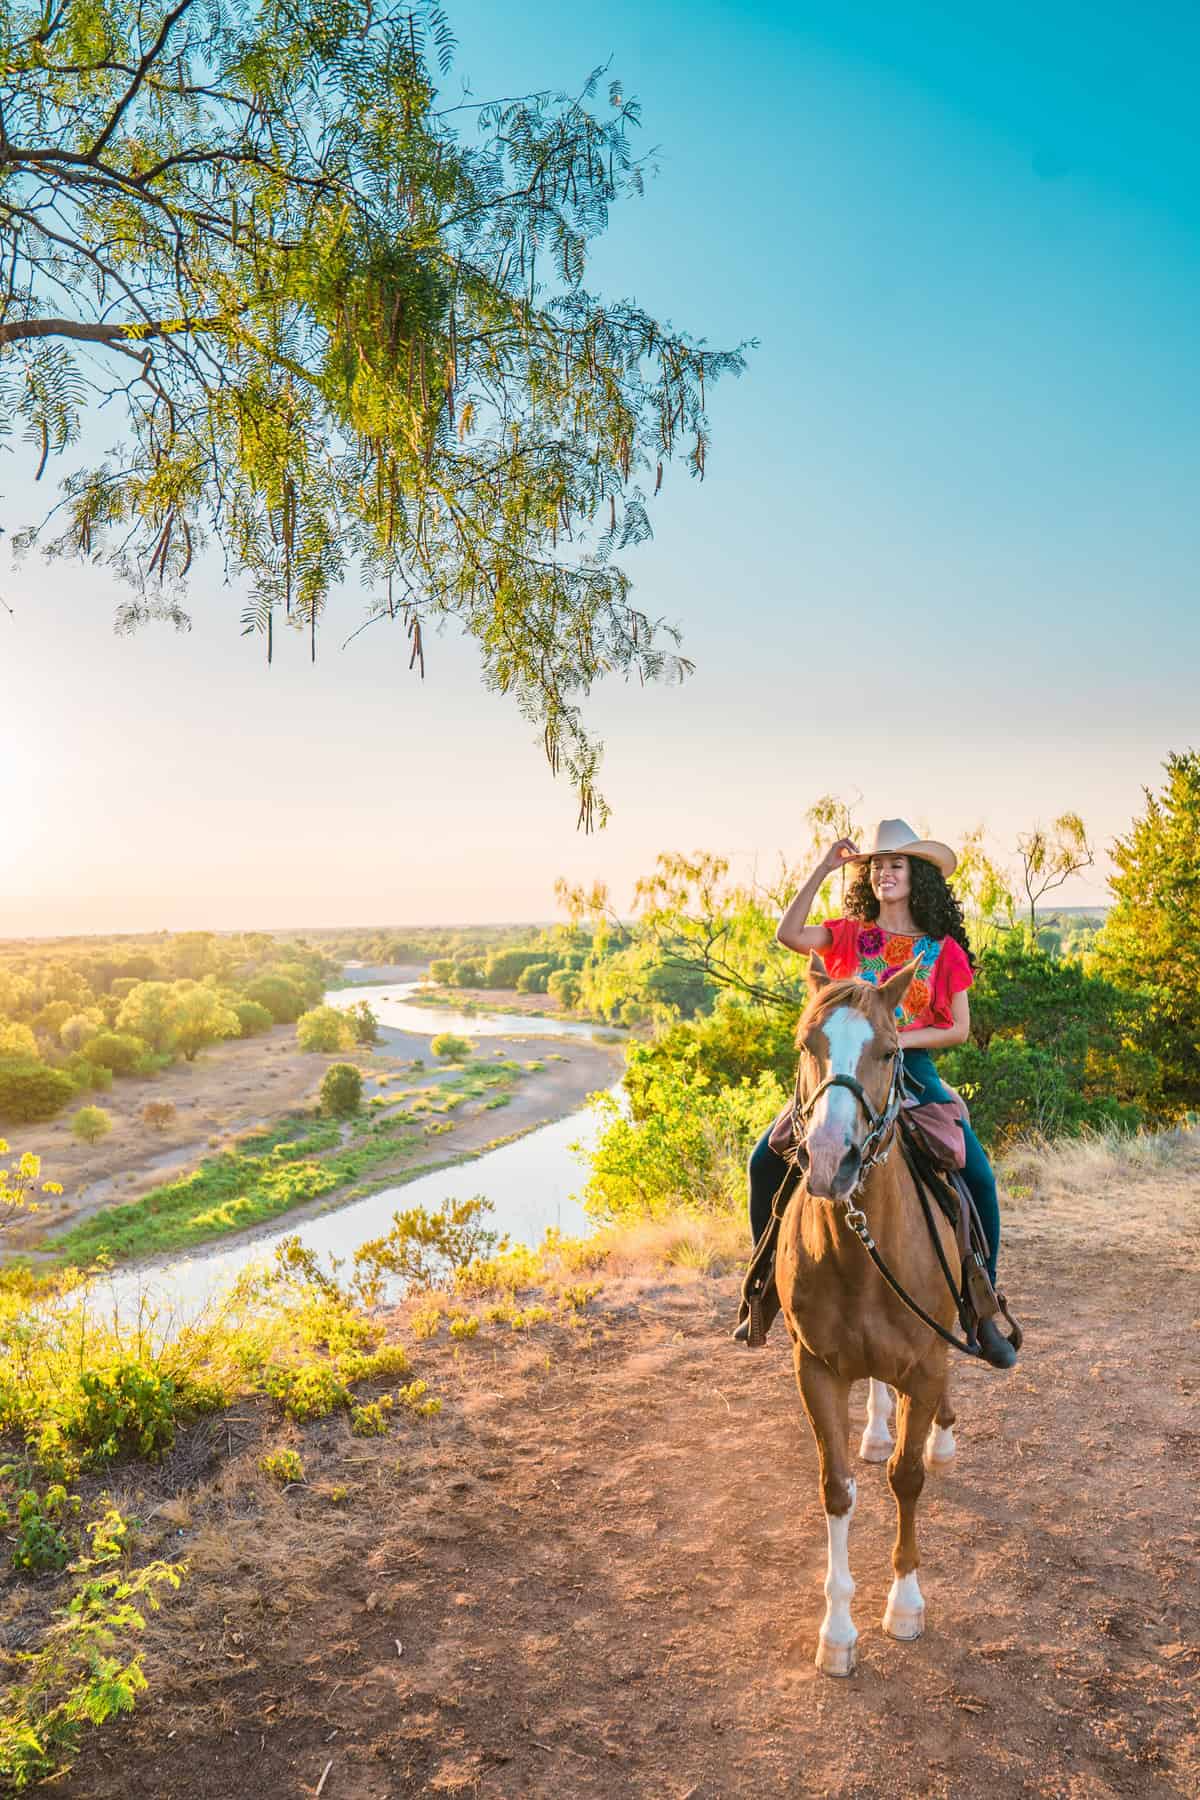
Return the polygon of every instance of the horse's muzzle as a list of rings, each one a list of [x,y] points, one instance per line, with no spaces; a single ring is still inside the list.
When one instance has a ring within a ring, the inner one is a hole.
[[[807,1181],[808,1190],[814,1197],[835,1200],[844,1200],[852,1195],[858,1183],[862,1166],[861,1150],[854,1144],[848,1144],[840,1133],[823,1143],[817,1138],[810,1137],[807,1146],[810,1160]]]

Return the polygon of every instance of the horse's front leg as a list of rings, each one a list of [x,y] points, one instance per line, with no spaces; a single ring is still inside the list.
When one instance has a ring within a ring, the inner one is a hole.
[[[795,1350],[796,1373],[802,1400],[818,1446],[823,1505],[828,1533],[828,1558],[825,1584],[826,1610],[819,1634],[815,1663],[827,1675],[848,1676],[855,1668],[857,1635],[849,1609],[855,1586],[850,1573],[848,1554],[849,1529],[856,1499],[856,1484],[849,1474],[849,1430],[848,1407],[850,1382],[841,1379],[797,1342]]]
[[[897,1504],[898,1530],[892,1558],[894,1575],[882,1623],[885,1631],[894,1638],[908,1641],[920,1636],[924,1628],[924,1603],[916,1573],[919,1562],[915,1529],[916,1507],[925,1479],[923,1448],[939,1403],[941,1388],[932,1384],[928,1391],[900,1395],[898,1409],[898,1443],[888,1466],[889,1483]]]

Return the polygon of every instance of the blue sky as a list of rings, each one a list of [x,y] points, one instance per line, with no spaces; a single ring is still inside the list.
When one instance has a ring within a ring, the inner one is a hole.
[[[568,794],[547,775],[526,726],[476,684],[470,646],[436,640],[423,689],[408,677],[403,644],[375,630],[339,651],[361,613],[353,592],[339,600],[315,671],[295,644],[270,673],[236,627],[241,598],[202,577],[191,637],[109,635],[113,591],[91,571],[28,565],[0,582],[15,616],[0,615],[9,879],[0,930],[548,916],[554,875],[609,878],[620,901],[659,849],[709,847],[749,859],[803,843],[799,813],[820,792],[861,792],[864,816],[901,813],[952,839],[981,822],[1002,850],[1026,824],[1078,807],[1102,842],[1124,827],[1168,749],[1197,740],[1200,352],[1194,324],[1200,259],[1200,24],[1184,7],[678,6],[567,9],[534,2],[521,11],[452,3],[462,77],[478,97],[542,85],[571,87],[603,60],[640,99],[659,171],[644,201],[619,210],[590,278],[719,343],[758,337],[746,377],[717,391],[708,481],[671,475],[655,517],[656,541],[630,560],[644,606],[681,624],[698,673],[682,690],[603,689],[588,711],[609,742],[605,781],[616,815],[600,838],[579,839]]]

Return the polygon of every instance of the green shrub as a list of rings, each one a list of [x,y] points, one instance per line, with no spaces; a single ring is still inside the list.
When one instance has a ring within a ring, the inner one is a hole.
[[[362,1075],[355,1066],[347,1063],[335,1063],[327,1069],[320,1085],[320,1097],[323,1110],[332,1117],[349,1117],[360,1109],[363,1087]]]
[[[485,965],[482,961],[474,959],[465,959],[454,966],[454,985],[463,988],[479,988],[485,983]]]
[[[469,1040],[450,1032],[442,1032],[433,1037],[430,1047],[432,1054],[439,1058],[450,1061],[461,1061],[471,1054],[472,1045]]]
[[[93,1064],[83,1053],[70,1056],[64,1066],[79,1091],[107,1092],[113,1087],[113,1071],[102,1064]]]
[[[543,960],[527,964],[521,972],[516,981],[516,991],[523,993],[546,993],[550,976],[556,972],[559,966],[556,960]]]
[[[397,1276],[413,1288],[423,1289],[445,1285],[472,1262],[492,1255],[497,1247],[498,1235],[485,1224],[492,1209],[485,1197],[479,1195],[462,1202],[447,1197],[435,1211],[419,1206],[394,1213],[392,1229],[386,1236],[363,1243],[354,1253],[355,1274],[361,1287],[376,1293],[384,1276]]]
[[[350,1400],[349,1390],[327,1364],[309,1363],[294,1367],[278,1367],[267,1369],[264,1378],[264,1389],[289,1417],[301,1422],[328,1416],[336,1407],[347,1405]]]
[[[142,1039],[130,1033],[118,1032],[101,1032],[90,1037],[83,1046],[83,1054],[90,1063],[103,1065],[118,1075],[127,1076],[141,1071],[149,1050],[148,1044]]]
[[[239,1021],[239,1036],[244,1039],[269,1031],[274,1023],[273,1015],[265,1006],[254,1000],[242,999],[233,1002],[233,1009]]]
[[[366,1000],[361,1000],[346,1010],[344,1015],[357,1043],[367,1046],[377,1045],[381,1040],[380,1030],[378,1017]]]
[[[560,969],[553,972],[548,978],[546,991],[560,1002],[565,1009],[570,1010],[578,1005],[581,992],[581,985],[578,973],[568,969]]]
[[[387,1435],[390,1421],[387,1416],[394,1407],[393,1397],[385,1395],[380,1400],[353,1406],[351,1410],[351,1430],[354,1435],[362,1437]]]
[[[79,1377],[78,1387],[59,1417],[66,1438],[83,1451],[85,1464],[96,1464],[128,1453],[153,1460],[165,1454],[173,1445],[180,1420],[218,1404],[222,1397],[215,1389],[196,1388],[163,1371],[135,1361],[123,1361],[106,1369],[86,1370]]]
[[[261,1470],[282,1485],[304,1481],[304,1471],[302,1459],[294,1449],[283,1448],[276,1451],[265,1454],[260,1458],[259,1466]]]
[[[54,1069],[34,1058],[24,1057],[0,1058],[0,1118],[17,1122],[32,1122],[52,1117],[63,1109],[76,1094],[75,1084],[65,1071]]]
[[[91,1104],[78,1109],[71,1122],[72,1135],[81,1141],[93,1145],[97,1143],[112,1130],[112,1118],[103,1108]]]
[[[292,1023],[298,1020],[307,1003],[307,996],[304,988],[291,978],[276,974],[263,974],[248,983],[244,990],[244,999],[260,1004],[276,1023]]]
[[[329,1053],[349,1048],[355,1042],[355,1034],[344,1013],[333,1006],[320,1006],[302,1014],[297,1023],[297,1040],[302,1051]]]
[[[67,1492],[60,1484],[49,1488],[43,1500],[33,1488],[24,1488],[18,1497],[17,1528],[12,1557],[12,1566],[19,1571],[34,1573],[64,1569],[70,1557],[70,1545],[55,1519],[67,1506]]]
[[[490,988],[510,989],[519,986],[519,978],[527,967],[540,961],[545,953],[532,949],[509,949],[494,952],[487,960],[484,971],[484,985]]]

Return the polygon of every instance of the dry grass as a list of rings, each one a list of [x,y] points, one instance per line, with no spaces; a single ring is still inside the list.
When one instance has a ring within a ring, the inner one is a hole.
[[[1143,1247],[1149,1237],[1159,1239],[1161,1256],[1176,1267],[1200,1268],[1200,1129],[1190,1126],[1167,1131],[1132,1134],[1097,1132],[1051,1144],[1031,1142],[1013,1146],[1000,1161],[1004,1237],[1028,1238],[1051,1227],[1057,1239],[1075,1243],[1082,1250]]]
[[[603,1227],[588,1239],[576,1240],[562,1247],[563,1262],[574,1272],[600,1272],[618,1277],[669,1267],[714,1277],[741,1269],[747,1258],[747,1227],[741,1215],[699,1215],[682,1211],[665,1219]]]

